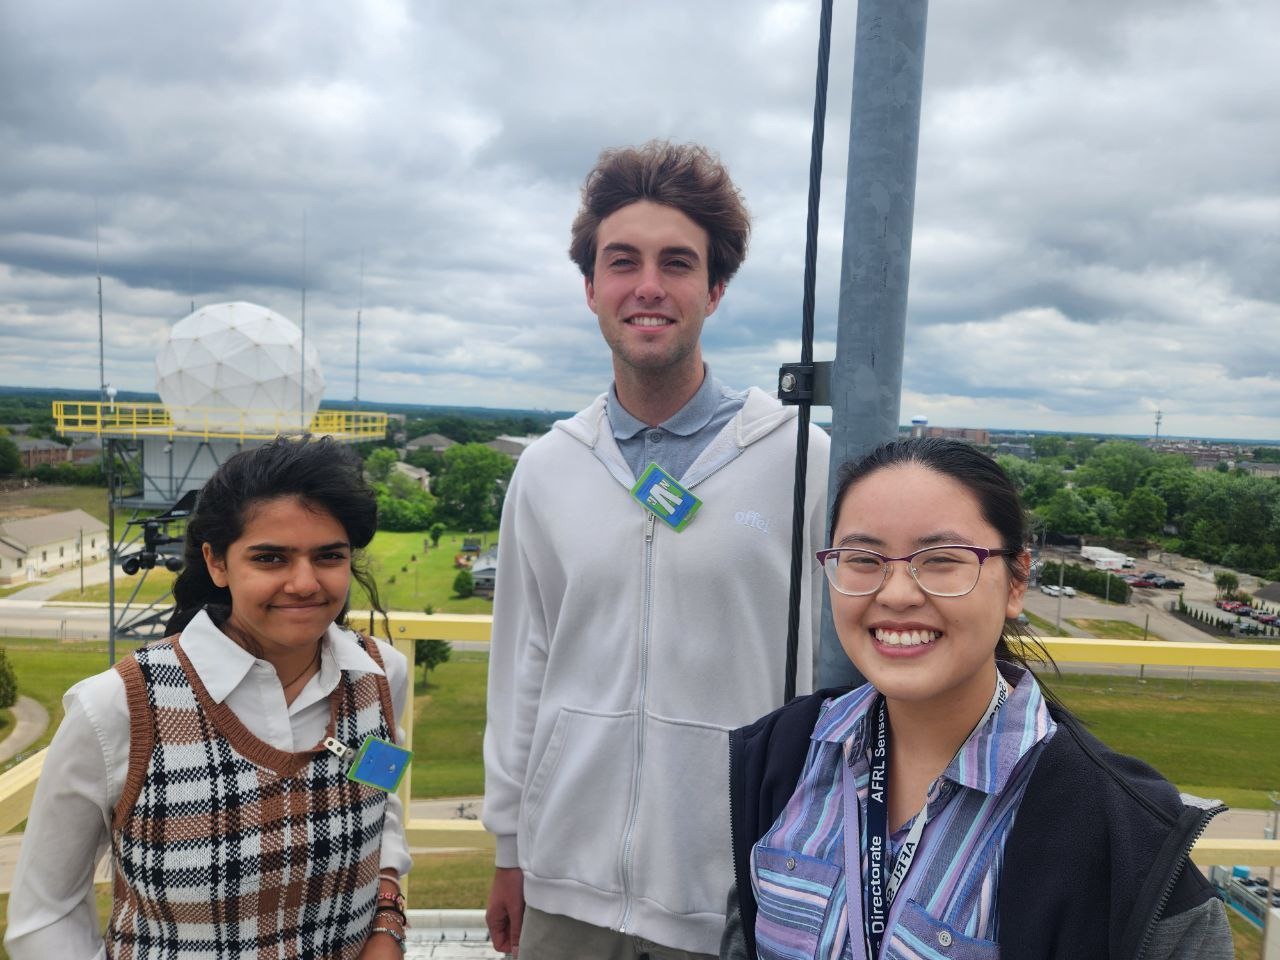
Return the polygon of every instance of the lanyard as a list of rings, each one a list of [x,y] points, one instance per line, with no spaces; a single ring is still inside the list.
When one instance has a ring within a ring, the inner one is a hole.
[[[876,724],[871,758],[866,820],[867,844],[866,898],[863,920],[869,960],[878,960],[890,907],[914,860],[927,820],[927,803],[915,817],[892,867],[888,864],[889,839],[887,817],[888,728],[886,700],[881,695],[873,708]],[[990,721],[1007,699],[1010,687],[997,671],[997,682],[987,709],[974,729],[978,729]],[[847,810],[851,792],[850,764],[845,764],[845,797]]]

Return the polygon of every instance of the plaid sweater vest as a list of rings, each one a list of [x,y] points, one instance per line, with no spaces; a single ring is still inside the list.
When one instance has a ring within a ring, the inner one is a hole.
[[[113,817],[114,905],[105,939],[112,958],[355,958],[371,926],[376,897],[386,793],[345,779],[345,763],[319,746],[297,754],[280,751],[252,736],[226,705],[213,702],[175,638],[144,648],[116,666],[125,682],[130,714],[131,739],[128,776]],[[331,695],[331,734],[346,744],[359,744],[367,734],[395,740],[390,693],[385,676],[364,673],[352,679],[345,675]],[[375,642],[361,639],[364,650],[381,665]]]

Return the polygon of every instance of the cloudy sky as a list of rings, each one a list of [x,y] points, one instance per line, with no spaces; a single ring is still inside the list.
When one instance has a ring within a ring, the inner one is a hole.
[[[658,137],[702,141],[720,151],[756,218],[751,254],[703,336],[707,357],[723,381],[773,387],[778,363],[798,359],[805,203],[818,1],[656,0],[638,4],[409,0],[165,3],[13,0],[0,11],[0,385],[96,386],[95,202],[107,318],[107,379],[120,389],[154,389],[154,357],[169,327],[196,305],[246,298],[297,319],[305,216],[308,337],[318,344],[331,399],[353,395],[355,324],[364,254],[362,400],[573,410],[608,384],[609,358],[565,251],[579,183],[601,147]],[[944,425],[1146,433],[1161,409],[1164,433],[1278,439],[1280,426],[1280,5],[1268,0],[945,0],[930,11],[902,414]],[[836,3],[818,297],[818,358],[834,355],[855,4]]]

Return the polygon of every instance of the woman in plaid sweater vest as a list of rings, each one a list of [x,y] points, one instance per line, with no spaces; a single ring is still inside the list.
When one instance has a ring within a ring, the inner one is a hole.
[[[377,602],[373,585],[353,558],[376,530],[376,501],[363,479],[359,458],[331,441],[281,440],[230,458],[205,485],[187,528],[183,571],[175,584],[170,636],[72,688],[37,791],[11,898],[7,946],[12,957],[272,957],[397,958],[403,953],[404,917],[397,879],[410,865],[397,798],[346,777],[346,762],[322,746],[328,736],[353,747],[369,736],[394,741],[408,683],[406,659],[388,646],[345,629],[346,599],[353,575]],[[92,893],[93,863],[109,844],[113,863],[113,911],[104,936],[99,934]]]

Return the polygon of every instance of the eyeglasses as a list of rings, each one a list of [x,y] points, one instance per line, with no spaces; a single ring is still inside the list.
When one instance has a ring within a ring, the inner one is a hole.
[[[937,597],[959,597],[970,593],[978,583],[983,563],[991,556],[1016,556],[1020,551],[1001,549],[990,549],[966,545],[949,544],[928,547],[903,557],[892,558],[864,548],[839,547],[818,551],[816,555],[831,585],[837,592],[849,596],[867,596],[875,593],[886,583],[892,562],[905,561],[910,575],[924,592]]]

